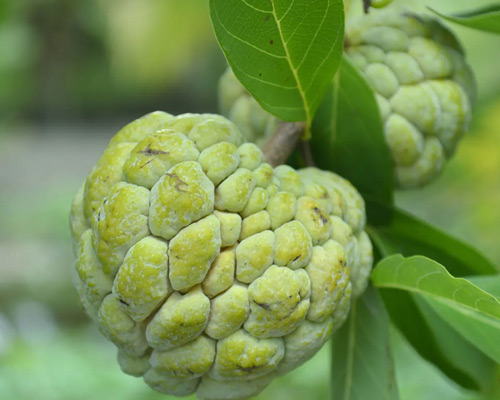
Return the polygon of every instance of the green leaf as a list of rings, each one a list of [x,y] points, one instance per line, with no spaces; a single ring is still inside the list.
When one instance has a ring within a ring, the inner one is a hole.
[[[495,389],[496,385],[497,366],[495,362],[489,358],[466,340],[440,317],[419,295],[411,295],[422,314],[427,324],[432,331],[438,345],[441,350],[455,367],[462,370],[471,377],[479,384],[483,392],[489,392]]]
[[[219,43],[235,75],[265,110],[286,121],[306,121],[310,123],[339,65],[343,48],[344,22],[343,0],[210,0],[210,10],[213,26]]]
[[[496,297],[496,298],[500,300],[500,275],[495,275],[491,276],[477,276],[467,277],[467,279],[480,288],[485,291]]]
[[[385,141],[382,121],[375,97],[374,92],[359,71],[344,57],[338,72],[324,99],[313,122],[312,131],[311,147],[315,161],[320,168],[335,171],[347,179],[362,193],[365,198],[372,198],[392,204],[393,198],[393,168],[390,153]],[[371,219],[381,215],[373,212],[368,206],[368,217]]]
[[[465,388],[477,390],[481,388],[487,388],[492,380],[490,368],[494,368],[469,345],[454,331],[445,323],[435,318],[436,313],[432,311],[432,315],[428,315],[430,307],[424,308],[417,298],[406,291],[389,289],[383,289],[381,294],[391,319],[394,324],[420,356],[437,367],[452,380]],[[376,229],[370,227],[370,235],[374,243],[376,252],[382,257],[393,255],[399,251],[398,245],[384,236],[379,234]],[[465,354],[471,359],[467,365],[463,363],[459,354]],[[484,371],[489,371],[489,375]]]
[[[372,274],[372,281],[378,288],[396,289],[418,294],[432,307],[437,314],[469,341],[488,356],[500,364],[500,302],[493,296],[485,292],[465,279],[452,277],[442,265],[425,257],[419,256],[405,258],[400,255],[395,255],[381,261],[374,270]]]
[[[442,400],[499,400],[498,392],[494,395],[489,393],[467,390],[459,386],[442,374],[438,368],[420,357],[404,338],[397,329],[391,329],[391,341],[396,367],[396,375],[401,398],[405,400],[433,400],[437,399]]]
[[[424,298],[428,304],[435,310],[437,314],[465,338],[493,360],[500,365],[500,316],[494,317],[479,313],[481,310],[473,310],[471,305],[468,310],[458,306],[452,306],[443,303],[433,298]],[[483,293],[490,296],[498,302],[494,297],[483,291]],[[478,301],[483,301],[483,299],[478,299]]]
[[[0,0],[0,23],[2,22],[6,19],[7,11],[6,1],[4,0]]]
[[[429,325],[423,313],[416,304],[414,299],[408,292],[396,290],[383,290],[380,292],[392,322],[405,337],[414,349],[419,353],[421,357],[433,364],[451,379],[464,388],[478,390],[481,385],[472,376],[454,363],[450,359],[440,346],[434,331]]]
[[[475,10],[452,15],[446,15],[435,10],[429,7],[430,10],[441,17],[449,21],[478,30],[493,33],[500,34],[500,4],[489,5]]]
[[[468,244],[451,236],[444,232],[400,209],[380,203],[373,202],[368,199],[367,203],[371,205],[371,209],[377,209],[379,213],[392,216],[388,224],[368,227],[368,230],[375,242],[385,250],[383,256],[400,253],[406,256],[423,255],[433,259],[442,264],[455,276],[495,274],[499,271],[488,259],[477,250]]]
[[[390,343],[389,319],[377,290],[370,285],[362,297],[353,302],[349,317],[340,330],[336,332],[332,338],[332,367],[331,371],[332,399],[353,400],[395,400],[399,398],[396,385],[394,367]]]

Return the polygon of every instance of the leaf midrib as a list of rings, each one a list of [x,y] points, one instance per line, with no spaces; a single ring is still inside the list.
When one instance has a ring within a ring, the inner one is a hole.
[[[277,17],[275,8],[275,4],[274,0],[271,1],[272,10],[272,14],[278,27],[278,30],[280,37],[285,53],[285,57],[288,63],[297,84],[297,89],[301,97],[306,115],[306,121],[308,125],[311,120],[311,116],[308,101],[307,103],[306,95],[302,87],[302,84],[298,76],[298,71],[294,67],[290,55],[288,48],[287,43],[284,39],[281,27],[281,22]]]
[[[352,381],[352,376],[354,360],[355,336],[355,322],[357,310],[357,306],[356,302],[354,302],[351,309],[350,314],[348,338],[348,350],[346,365],[345,390],[344,396],[344,400],[349,400],[351,391]]]

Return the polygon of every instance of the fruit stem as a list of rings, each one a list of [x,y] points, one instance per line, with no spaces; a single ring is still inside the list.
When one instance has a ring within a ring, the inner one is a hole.
[[[298,148],[301,154],[302,158],[303,161],[306,167],[314,167],[315,165],[311,147],[310,145],[310,141],[302,141],[298,144]]]
[[[298,141],[304,132],[305,128],[305,122],[280,122],[272,135],[263,146],[263,152],[268,163],[274,167],[285,163],[288,158],[295,148]]]
[[[371,6],[371,0],[363,0],[363,5],[364,13],[367,14],[368,14],[370,6]]]

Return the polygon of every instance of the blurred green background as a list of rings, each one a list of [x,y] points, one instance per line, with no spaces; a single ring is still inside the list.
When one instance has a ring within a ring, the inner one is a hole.
[[[165,399],[170,397],[155,393],[138,379],[122,374],[115,360],[115,348],[103,339],[79,308],[70,280],[70,271],[73,264],[68,226],[68,213],[72,197],[111,136],[125,123],[157,108],[173,113],[217,111],[216,85],[226,65],[210,27],[207,0],[0,0],[0,398],[25,400],[88,399]],[[470,62],[478,77],[479,95],[472,127],[442,176],[423,190],[399,193],[396,199],[401,206],[473,244],[500,265],[499,227],[500,218],[500,37],[453,26],[468,52]],[[472,395],[461,391],[431,366],[422,361],[395,332],[397,375],[402,399],[473,399]],[[273,383],[258,399],[326,399],[328,395],[328,346],[316,357],[299,369]],[[444,1],[426,3],[441,11],[447,12],[484,5],[490,1]],[[424,9],[425,0],[398,1],[413,8]],[[354,13],[360,8],[361,0],[353,0]]]

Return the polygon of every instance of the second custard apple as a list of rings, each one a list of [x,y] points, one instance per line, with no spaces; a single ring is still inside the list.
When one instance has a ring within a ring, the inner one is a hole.
[[[243,399],[257,394],[275,378],[299,366],[315,354],[347,317],[352,297],[360,295],[366,287],[373,259],[371,243],[365,231],[365,212],[363,200],[352,184],[335,174],[312,168],[296,171],[287,166],[273,168],[265,162],[261,150],[254,144],[246,143],[235,125],[221,116],[188,114],[176,116],[156,111],[134,121],[115,135],[77,194],[73,203],[70,220],[75,252],[74,282],[82,305],[104,334],[118,349],[118,362],[125,373],[143,378],[148,385],[162,393],[183,396],[193,393],[205,400]]]
[[[370,7],[375,8],[383,8],[391,4],[393,0],[371,0],[370,5]]]
[[[362,72],[375,91],[384,124],[385,138],[391,152],[394,165],[396,185],[400,188],[410,188],[422,186],[429,182],[441,172],[447,159],[451,157],[460,139],[468,127],[476,89],[474,76],[464,57],[463,50],[453,34],[436,20],[388,8],[384,10],[373,10],[368,14],[352,18],[346,25],[346,53],[357,68]],[[242,86],[229,69],[221,78],[219,88],[221,111],[239,126],[248,139],[260,144],[264,142],[277,122],[276,118],[265,112]]]

